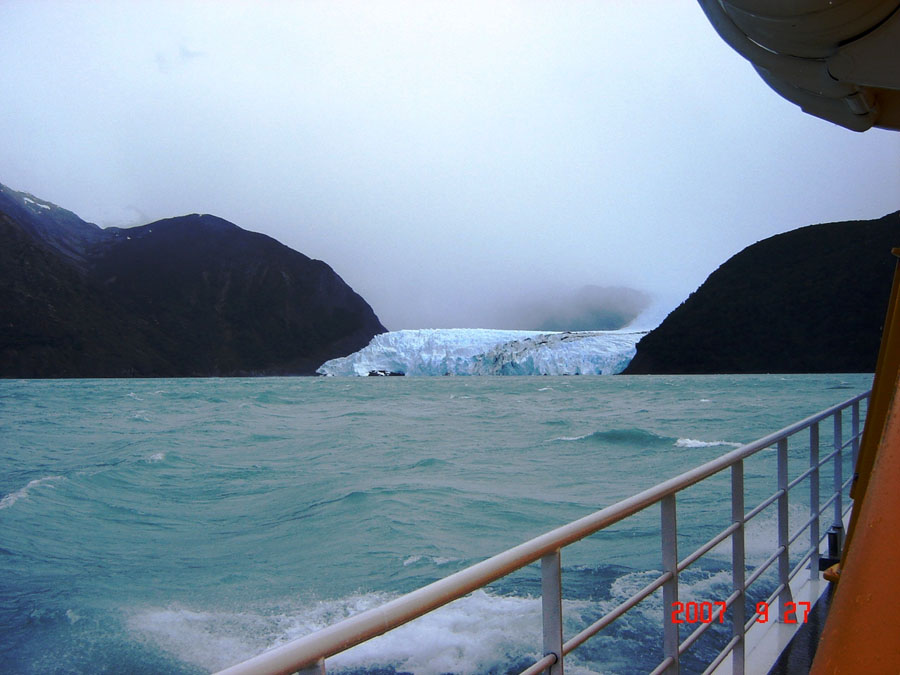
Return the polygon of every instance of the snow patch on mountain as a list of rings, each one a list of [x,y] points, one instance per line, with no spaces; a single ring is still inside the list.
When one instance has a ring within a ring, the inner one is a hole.
[[[23,197],[24,202],[26,203],[43,209],[50,210],[51,206],[46,204],[40,203],[28,197]]]

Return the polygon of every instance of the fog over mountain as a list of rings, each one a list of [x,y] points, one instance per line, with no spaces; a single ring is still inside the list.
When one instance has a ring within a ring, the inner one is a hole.
[[[557,331],[573,330],[577,331],[614,330],[626,327],[650,305],[651,297],[645,292],[625,287],[602,287],[588,284],[570,295],[561,295],[554,299],[547,298],[536,310],[536,315],[546,317],[537,322],[536,330]]]
[[[770,89],[751,66],[716,34],[697,2],[612,0],[592,2],[351,0],[255,1],[6,0],[0,3],[0,140],[0,181],[57,203],[102,226],[130,227],[186,213],[209,213],[261,232],[330,266],[372,305],[389,330],[464,327],[532,329],[560,324],[555,314],[531,311],[539,301],[558,305],[584,285],[629,287],[651,293],[663,317],[696,289],[714,267],[752,243],[806,223],[875,218],[896,209],[900,174],[900,134],[876,128],[859,135],[805,114]]]

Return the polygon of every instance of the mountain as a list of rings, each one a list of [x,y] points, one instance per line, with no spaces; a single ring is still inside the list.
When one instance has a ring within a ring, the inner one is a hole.
[[[730,258],[656,328],[639,341],[635,357],[624,372],[630,374],[731,373],[873,372],[896,261],[890,250],[900,245],[900,211],[877,220],[830,223],[808,226],[760,241]]]
[[[447,375],[601,375],[620,373],[634,354],[634,345],[643,333],[618,331],[614,332],[574,332],[544,333],[532,331],[479,329],[423,329],[394,331],[375,336],[365,348],[349,356],[325,362],[318,370],[319,374],[335,376],[400,375],[426,376]]]
[[[322,362],[354,352],[366,345],[374,335],[385,331],[369,305],[326,264],[303,255],[262,234],[250,232],[215,216],[197,214],[163,220],[133,229],[100,228],[51,203],[0,185],[0,377],[216,376],[262,374],[312,374]]]
[[[18,224],[25,233],[68,261],[74,263],[81,269],[86,268],[86,248],[104,238],[104,231],[96,225],[84,221],[74,213],[27,193],[13,191],[0,183],[0,211]]]

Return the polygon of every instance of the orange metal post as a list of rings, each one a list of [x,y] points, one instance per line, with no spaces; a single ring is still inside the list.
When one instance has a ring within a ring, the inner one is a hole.
[[[900,550],[900,409],[900,263],[898,262],[885,324],[853,488],[854,507],[842,560],[839,581],[811,671],[815,675],[846,673],[900,673],[900,579],[896,572]],[[900,258],[900,248],[892,251]]]
[[[883,329],[882,341],[879,351],[874,382],[856,469],[856,475],[851,490],[851,496],[858,505],[864,497],[879,443],[895,388],[896,377],[900,367],[900,260],[895,270],[891,295]],[[900,248],[895,248],[891,253],[900,258]]]
[[[855,524],[852,546],[847,553],[840,578],[811,671],[814,675],[837,674],[900,674],[900,578],[897,574],[900,537],[898,518],[900,509],[900,396],[894,396],[878,455],[875,459],[867,492]]]

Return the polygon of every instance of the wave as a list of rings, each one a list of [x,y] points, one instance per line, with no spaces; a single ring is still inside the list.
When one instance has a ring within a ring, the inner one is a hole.
[[[764,562],[772,553],[778,540],[778,515],[776,506],[770,506],[751,520],[745,526],[745,558],[748,565],[756,566]],[[804,504],[793,501],[789,503],[788,511],[789,531],[794,532],[809,518],[808,509]],[[710,557],[725,560],[731,560],[731,537],[719,544],[710,551]],[[807,542],[809,535],[804,535]],[[799,540],[804,542],[804,537]]]
[[[745,444],[739,442],[725,441],[705,441],[687,438],[679,438],[675,443],[675,447],[688,448],[701,448],[723,446],[734,447],[736,448],[741,447]]]
[[[406,567],[420,563],[429,563],[438,566],[444,565],[448,563],[457,561],[457,558],[453,558],[437,556],[417,555],[412,555],[403,561],[403,566]]]
[[[30,481],[27,485],[12,493],[5,495],[0,501],[0,510],[8,508],[12,506],[21,499],[27,498],[32,489],[41,485],[65,479],[57,475],[44,477]]]
[[[597,431],[579,436],[562,436],[551,439],[547,442],[569,442],[588,441],[599,444],[612,445],[656,446],[671,444],[676,439],[655,434],[642,429],[632,428],[601,431]]]
[[[358,673],[386,672],[425,675],[483,672],[518,672],[541,657],[541,601],[539,597],[500,594],[481,589],[396,629],[328,659],[329,670]],[[392,600],[397,595],[375,592],[328,600],[311,601],[306,606],[259,608],[248,611],[202,611],[180,606],[131,610],[125,624],[134,638],[153,645],[184,662],[200,668],[218,670]],[[619,672],[625,660],[630,670],[651,669],[655,664],[656,626],[662,610],[662,598],[656,593],[607,629],[596,648],[573,653],[566,664],[571,673]],[[660,573],[617,569],[599,599],[563,599],[564,630],[571,635],[608,612]],[[730,594],[730,576],[723,572],[683,573],[680,591],[686,600],[720,600]],[[604,570],[566,568],[563,575],[598,574]]]
[[[505,671],[510,663],[524,667],[540,657],[540,599],[498,596],[479,590],[399,628],[328,659],[329,669],[370,672],[383,669],[427,675],[449,673]],[[299,609],[246,612],[199,611],[177,606],[132,611],[127,621],[128,630],[143,642],[150,642],[184,662],[203,669],[219,670],[283,643],[318,630],[357,613],[379,606],[395,597],[384,593],[370,593],[329,601],[318,601]],[[568,614],[579,609],[566,602]]]
[[[443,459],[431,457],[423,459],[409,466],[408,469],[419,469],[442,468],[451,466],[451,463]]]
[[[585,441],[605,445],[624,445],[636,447],[647,447],[660,448],[664,446],[673,446],[681,448],[700,448],[724,446],[737,448],[742,447],[743,443],[723,440],[706,441],[683,437],[675,438],[657,434],[639,428],[598,431],[578,436],[560,436],[551,439],[547,442],[578,442]]]

